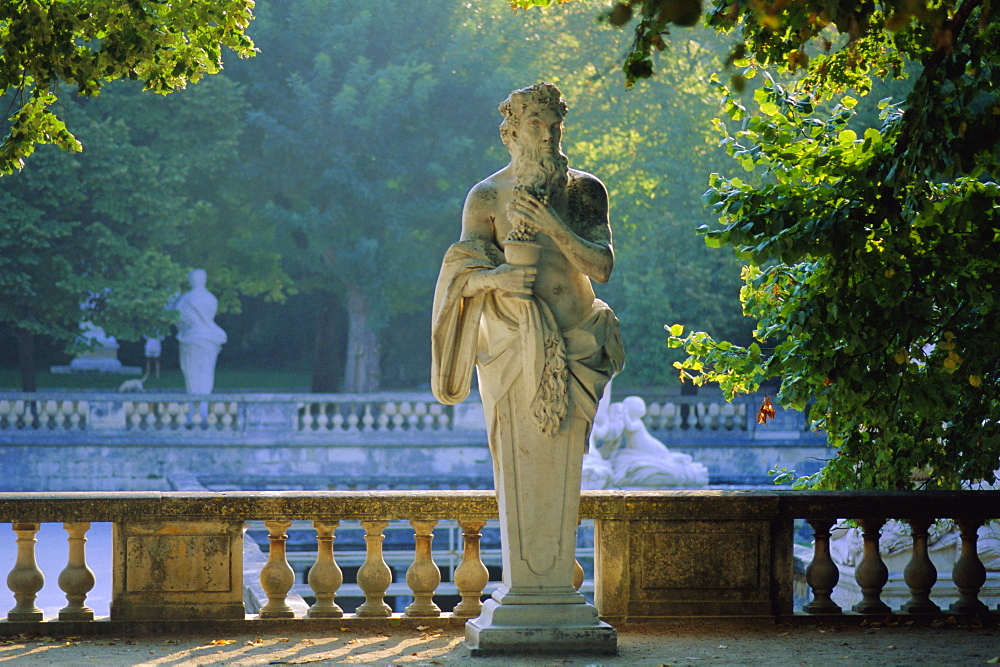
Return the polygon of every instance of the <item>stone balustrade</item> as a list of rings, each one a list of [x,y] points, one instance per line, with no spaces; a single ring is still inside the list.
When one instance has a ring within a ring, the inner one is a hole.
[[[348,619],[360,623],[390,619],[465,619],[477,615],[490,578],[479,547],[483,528],[498,512],[493,493],[469,491],[329,492],[249,492],[0,494],[0,520],[11,523],[18,552],[6,581],[15,601],[0,632],[9,634],[65,622],[94,623],[94,613],[85,603],[96,577],[108,576],[90,569],[84,548],[90,522],[113,522],[111,622],[172,621],[250,623],[271,619]],[[987,575],[977,550],[977,528],[1000,514],[1000,491],[936,492],[805,492],[777,491],[583,492],[580,518],[594,520],[594,600],[603,618],[614,623],[679,616],[880,616],[891,613],[925,617],[940,614],[996,614],[978,597]],[[848,611],[830,599],[840,575],[829,554],[830,528],[841,518],[854,518],[864,529],[865,551],[855,575],[865,597]],[[896,610],[879,599],[888,575],[879,555],[879,529],[889,517],[910,523],[913,551],[905,574],[912,598]],[[68,600],[55,622],[45,621],[34,600],[49,582],[36,565],[36,536],[42,523],[60,522],[67,533],[66,564],[56,580]],[[960,592],[955,600],[941,598],[935,592],[936,568],[927,556],[927,527],[935,519],[952,519],[962,527],[961,553],[951,574]],[[349,613],[337,604],[345,576],[335,545],[341,522],[357,521],[364,532],[364,556],[355,578],[364,601]],[[249,520],[263,524],[269,553],[258,577],[267,599],[256,615],[246,615],[243,597],[245,525]],[[289,602],[297,580],[287,547],[292,522],[310,521],[317,546],[306,578],[312,604],[301,613]],[[461,560],[451,577],[458,602],[441,608],[442,575],[434,531],[454,521],[461,528]],[[798,613],[793,608],[793,535],[797,518],[813,527],[812,561],[804,571],[811,598]],[[390,521],[408,521],[413,539],[405,574],[392,572],[382,544]],[[412,603],[397,613],[386,603],[387,591],[404,584]]]
[[[54,437],[86,434],[88,438],[106,438],[123,435],[176,437],[179,432],[190,438],[203,435],[215,438],[237,437],[263,433],[295,439],[436,436],[485,431],[481,405],[473,399],[457,406],[442,406],[428,393],[327,394],[215,394],[201,397],[175,393],[128,393],[45,391],[36,393],[0,392],[0,442],[12,442],[42,431]],[[761,397],[741,397],[730,404],[717,397],[679,396],[664,397],[646,396],[647,414],[644,419],[648,430],[661,436],[693,438],[718,436],[752,438],[758,430],[762,438],[810,436],[804,415],[793,411],[782,412],[781,428],[757,429],[755,413]]]
[[[279,432],[292,437],[328,437],[380,434],[433,434],[478,428],[476,422],[465,417],[466,410],[458,408],[459,418],[456,422],[456,408],[441,405],[429,394],[372,394],[368,395],[270,394],[213,394],[209,396],[192,396],[174,393],[138,394],[51,391],[34,393],[0,392],[0,437],[13,438],[40,431],[52,434],[85,432],[90,437],[112,436],[118,434],[166,435],[173,438],[180,431],[190,438],[203,434],[216,438],[232,435]]]

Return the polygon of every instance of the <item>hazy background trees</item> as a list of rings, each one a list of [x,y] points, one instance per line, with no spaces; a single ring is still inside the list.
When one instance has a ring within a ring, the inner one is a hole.
[[[110,257],[124,257],[122,276],[146,273],[141,294],[120,280],[113,291],[123,300],[143,299],[158,316],[128,325],[108,316],[107,333],[132,341],[164,324],[160,302],[182,288],[185,269],[204,267],[223,311],[218,320],[231,336],[219,366],[297,368],[311,372],[313,390],[330,391],[421,386],[429,378],[429,319],[431,292],[443,250],[459,236],[461,204],[469,188],[509,159],[499,140],[497,105],[511,89],[544,80],[559,84],[570,105],[564,148],[574,167],[596,173],[610,188],[617,264],[613,280],[599,291],[621,317],[630,361],[618,385],[676,383],[662,325],[689,320],[719,336],[742,341],[748,334],[738,303],[739,264],[728,255],[708,251],[693,230],[709,221],[699,199],[724,157],[711,122],[720,106],[708,79],[724,60],[731,45],[708,30],[686,32],[660,77],[626,91],[618,67],[628,36],[595,22],[594,5],[575,2],[550,12],[512,13],[507,2],[382,2],[334,4],[321,0],[259,1],[248,32],[261,52],[247,61],[227,57],[224,71],[167,99],[139,95],[132,86],[111,86],[97,99],[61,101],[86,148],[77,156],[40,148],[22,173],[0,178],[0,197],[21,203],[3,212],[3,255],[47,267],[58,258],[74,257],[61,273],[79,278]],[[44,330],[39,365],[57,358],[75,329]],[[14,364],[13,327],[23,320],[4,317],[2,364]],[[112,237],[131,250],[114,249],[83,230],[114,221]],[[61,310],[71,314],[83,286],[66,278]],[[43,237],[63,235],[32,254],[25,225],[34,225]],[[92,178],[117,183],[113,191],[82,191]],[[85,117],[108,135],[84,136]]]

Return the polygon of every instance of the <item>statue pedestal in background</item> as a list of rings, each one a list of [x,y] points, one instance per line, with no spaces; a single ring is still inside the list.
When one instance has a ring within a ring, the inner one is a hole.
[[[102,328],[94,325],[87,321],[82,323],[83,332],[81,338],[93,344],[90,350],[75,356],[71,361],[69,366],[54,366],[49,369],[53,373],[65,374],[72,373],[99,373],[133,375],[141,375],[142,369],[136,366],[124,366],[117,357],[119,345],[114,337],[108,336]]]
[[[502,105],[501,137],[511,153],[511,164],[476,185],[466,199],[460,240],[447,250],[435,290],[432,339],[432,390],[440,402],[454,406],[468,396],[475,367],[488,430],[501,527],[503,583],[484,604],[482,614],[466,624],[466,642],[474,655],[562,652],[615,655],[618,635],[575,588],[575,553],[582,466],[589,431],[604,387],[622,367],[624,356],[617,320],[609,307],[595,296],[590,279],[606,282],[613,266],[606,189],[594,176],[569,168],[559,146],[566,107],[554,85],[542,84],[514,92]],[[503,251],[513,241],[537,246],[537,260],[519,259]]]

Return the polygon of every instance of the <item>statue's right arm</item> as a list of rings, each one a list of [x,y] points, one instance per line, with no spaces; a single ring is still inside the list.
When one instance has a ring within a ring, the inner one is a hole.
[[[472,189],[466,199],[463,211],[461,241],[479,239],[487,243],[496,243],[496,236],[494,226],[496,211],[496,189],[491,185],[483,181]],[[463,296],[470,297],[494,290],[530,295],[537,270],[535,266],[525,267],[505,263],[491,269],[484,269],[477,271],[470,276],[463,291]]]

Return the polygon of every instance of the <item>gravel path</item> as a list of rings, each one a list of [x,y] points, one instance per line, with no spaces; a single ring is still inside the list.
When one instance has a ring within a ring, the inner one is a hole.
[[[921,627],[900,622],[863,627],[855,625],[775,625],[771,623],[700,621],[689,620],[647,627],[632,627],[619,633],[619,656],[610,658],[570,655],[473,658],[463,644],[460,628],[425,628],[378,633],[348,631],[328,636],[297,634],[254,636],[216,636],[212,634],[134,638],[103,637],[95,638],[8,637],[0,639],[0,661],[19,665],[299,665],[303,664],[464,665],[491,667],[518,665],[880,665],[967,665],[1000,663],[1000,629],[945,622]]]

